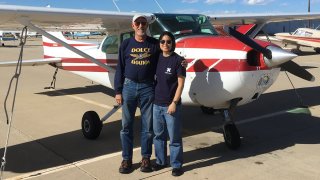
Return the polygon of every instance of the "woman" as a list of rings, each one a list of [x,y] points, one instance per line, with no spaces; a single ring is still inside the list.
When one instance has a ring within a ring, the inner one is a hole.
[[[181,133],[181,120],[180,116],[181,112],[181,96],[184,85],[184,82],[186,74],[186,70],[181,64],[183,58],[174,52],[175,48],[175,37],[169,32],[164,31],[159,38],[161,52],[159,56],[156,73],[155,98],[153,108],[153,127],[155,135],[154,140],[156,163],[153,167],[153,170],[156,171],[166,167],[167,163],[166,161],[167,153],[167,131],[170,139],[169,149],[170,147],[170,163],[172,167],[172,176],[179,176],[183,174],[182,167],[183,159],[182,155],[183,153],[183,149]]]

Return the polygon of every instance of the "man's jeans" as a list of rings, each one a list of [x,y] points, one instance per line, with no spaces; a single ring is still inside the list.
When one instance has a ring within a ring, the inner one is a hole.
[[[154,96],[154,86],[153,82],[138,83],[133,81],[126,78],[124,84],[122,94],[123,99],[122,110],[122,129],[120,132],[120,136],[122,144],[122,156],[124,160],[132,160],[133,148],[133,126],[135,117],[135,113],[138,106],[140,107],[141,117],[141,131],[140,129],[141,137],[141,153],[142,157],[146,157],[150,158],[152,151],[152,135],[153,137],[152,128],[152,111]]]
[[[160,165],[166,165],[167,151],[167,131],[170,138],[170,142],[169,146],[170,150],[170,163],[172,168],[181,168],[183,161],[183,149],[181,133],[181,105],[177,105],[176,112],[171,115],[167,113],[168,106],[160,106],[153,104],[153,125],[155,137],[154,138],[155,153],[156,159],[156,163]]]

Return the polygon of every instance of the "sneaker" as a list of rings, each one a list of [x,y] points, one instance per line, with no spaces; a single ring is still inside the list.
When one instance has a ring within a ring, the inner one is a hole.
[[[121,167],[120,165],[119,172],[122,174],[127,174],[131,172],[132,170],[132,160],[123,160],[121,163]]]
[[[140,170],[142,172],[152,172],[151,161],[150,163],[150,158],[142,158],[141,162],[139,163],[141,163]]]
[[[183,172],[182,168],[173,168],[172,171],[172,176],[180,176],[184,173]]]
[[[162,170],[160,169],[166,168],[166,165],[160,165],[156,163],[156,165],[155,163],[152,167],[152,170],[155,171]]]

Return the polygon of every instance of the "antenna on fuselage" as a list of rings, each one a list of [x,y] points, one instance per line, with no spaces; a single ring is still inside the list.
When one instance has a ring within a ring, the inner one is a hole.
[[[161,9],[162,13],[166,13],[165,12],[158,2],[156,1],[158,0],[154,0],[160,9]]]
[[[120,10],[115,1],[116,1],[118,0],[113,0],[113,2],[116,7],[118,11],[119,13],[120,11]]]

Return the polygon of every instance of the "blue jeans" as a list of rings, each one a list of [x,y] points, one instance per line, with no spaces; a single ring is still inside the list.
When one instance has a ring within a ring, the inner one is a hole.
[[[132,160],[133,148],[133,127],[135,115],[136,110],[138,106],[140,107],[141,117],[141,131],[140,129],[141,137],[141,153],[142,157],[150,158],[152,151],[152,140],[153,136],[152,127],[152,111],[154,96],[154,83],[152,82],[138,83],[126,78],[124,82],[122,93],[123,100],[122,109],[122,130],[120,131],[120,135],[122,146],[122,156],[124,160]]]
[[[170,151],[170,163],[172,168],[181,168],[183,163],[183,147],[181,133],[181,105],[177,105],[176,112],[171,115],[167,113],[168,106],[160,106],[153,104],[153,128],[155,136],[153,141],[154,143],[155,149],[156,163],[160,165],[165,165],[167,164],[166,160],[167,156],[167,134],[169,135],[170,141],[169,147]]]

